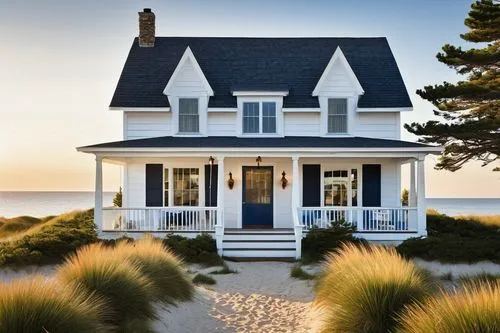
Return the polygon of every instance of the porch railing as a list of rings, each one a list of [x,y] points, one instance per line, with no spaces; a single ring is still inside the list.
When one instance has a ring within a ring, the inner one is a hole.
[[[296,222],[306,230],[308,230],[315,226],[319,228],[326,228],[330,226],[332,222],[344,221],[357,226],[357,232],[394,232],[417,231],[417,207],[398,207],[394,208],[372,207],[299,207],[297,211]]]
[[[103,224],[102,229],[105,231],[142,231],[153,232],[186,231],[213,232],[217,223],[217,207],[167,207],[127,208],[106,207],[102,209],[103,217]]]

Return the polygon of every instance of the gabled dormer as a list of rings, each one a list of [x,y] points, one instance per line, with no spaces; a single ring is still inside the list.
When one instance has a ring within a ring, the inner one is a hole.
[[[343,53],[340,47],[337,48],[330,60],[313,91],[312,95],[318,98],[321,111],[320,122],[320,135],[325,136],[348,136],[353,134],[355,123],[355,114],[359,97],[364,94],[364,90],[346,58]]]
[[[207,117],[209,97],[215,95],[193,53],[188,46],[168,82],[163,92],[168,98],[172,115],[172,131],[173,135],[188,136],[203,136],[207,135]]]

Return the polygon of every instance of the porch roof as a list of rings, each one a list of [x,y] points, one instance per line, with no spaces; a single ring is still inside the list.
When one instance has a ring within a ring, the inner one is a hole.
[[[138,151],[154,149],[167,149],[170,151],[190,149],[244,149],[296,149],[300,150],[313,149],[324,149],[341,150],[351,149],[356,150],[360,149],[367,150],[390,150],[428,152],[428,153],[441,151],[441,147],[432,146],[419,143],[395,140],[360,137],[307,137],[303,136],[283,137],[225,137],[219,136],[197,137],[166,136],[164,137],[159,137],[140,139],[117,141],[85,146],[77,148],[78,151],[87,152],[112,151],[124,151],[131,150]]]

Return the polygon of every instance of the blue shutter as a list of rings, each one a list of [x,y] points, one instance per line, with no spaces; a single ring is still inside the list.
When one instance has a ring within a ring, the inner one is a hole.
[[[205,207],[217,207],[217,196],[218,174],[218,165],[211,165],[212,171],[210,174],[210,165],[205,165]]]
[[[163,206],[163,164],[146,164],[146,207],[159,207]]]
[[[381,207],[381,164],[363,164],[362,169],[362,191],[363,197],[362,199],[364,207]]]
[[[303,193],[303,207],[321,207],[321,169],[320,165],[313,165],[303,164],[303,177],[302,181]]]

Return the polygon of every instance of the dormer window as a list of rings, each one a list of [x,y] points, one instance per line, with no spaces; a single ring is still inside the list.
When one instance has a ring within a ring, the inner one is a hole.
[[[179,124],[178,128],[180,133],[186,134],[190,134],[199,133],[199,116],[198,99],[194,98],[180,98],[179,101],[179,117],[178,115]]]
[[[276,134],[276,102],[243,102],[243,114],[242,118],[243,122],[243,134]]]
[[[347,99],[339,98],[329,98],[328,101],[328,125],[327,129],[329,134],[344,134],[348,132],[348,124],[347,103]]]

